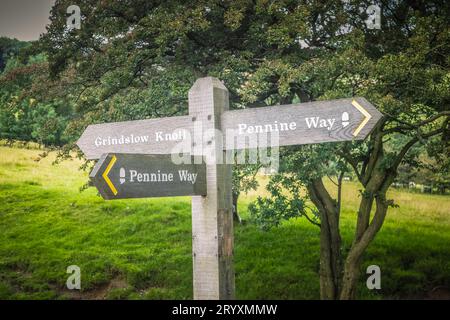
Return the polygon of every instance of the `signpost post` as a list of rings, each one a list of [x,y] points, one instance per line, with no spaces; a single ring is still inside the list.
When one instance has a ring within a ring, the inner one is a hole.
[[[218,135],[218,130],[223,130],[221,119],[222,114],[229,108],[228,90],[218,79],[209,77],[197,80],[189,92],[189,112],[193,122],[200,122],[204,132],[209,132],[208,136],[194,137],[193,156],[210,156],[204,159],[207,163],[207,197],[192,197],[192,229],[193,261],[193,279],[194,299],[234,299],[235,291],[233,260],[233,226],[232,203],[232,169],[230,164],[218,163],[217,159],[225,159],[221,140]]]
[[[110,199],[192,195],[193,281],[194,299],[234,299],[232,192],[232,165],[224,162],[226,150],[231,150],[268,147],[267,141],[258,140],[260,134],[274,134],[278,140],[276,146],[281,146],[365,139],[383,115],[364,98],[343,99],[228,111],[229,101],[227,88],[217,78],[207,77],[198,79],[189,92],[189,115],[185,116],[91,125],[84,132],[77,143],[88,159],[99,159],[90,176],[103,198]],[[188,144],[191,163],[174,165],[171,155],[180,153],[179,143]],[[248,143],[256,140],[258,145]]]

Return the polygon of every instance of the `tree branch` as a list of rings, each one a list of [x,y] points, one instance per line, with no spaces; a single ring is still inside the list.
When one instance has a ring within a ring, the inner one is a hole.
[[[303,214],[303,215],[310,223],[319,227],[320,229],[321,225],[321,224],[315,221],[309,217],[306,213],[305,211]]]
[[[420,134],[420,133],[417,135],[407,143],[405,144],[401,150],[397,155],[392,167],[393,170],[396,170],[402,161],[406,154],[414,144],[418,142],[420,139],[429,138],[444,132],[445,130],[446,124],[448,123],[448,119],[440,129],[437,129],[424,134]]]
[[[368,182],[372,174],[372,172],[378,159],[380,152],[383,153],[382,140],[383,137],[382,130],[388,118],[383,117],[379,124],[376,128],[374,134],[370,135],[373,142],[373,149],[368,159],[367,163],[364,163],[362,173],[361,171],[362,180],[361,182],[365,187]]]
[[[337,151],[338,155],[345,159],[351,166],[356,174],[359,181],[362,182],[362,178],[361,174],[358,169],[358,162],[353,158],[346,152]]]
[[[442,117],[449,116],[450,116],[450,111],[442,111],[424,120],[414,124],[411,124],[396,118],[392,115],[386,114],[387,116],[402,124],[398,126],[384,130],[382,134],[388,134],[396,132],[400,132],[401,133],[405,131],[406,130],[416,129],[432,122]]]

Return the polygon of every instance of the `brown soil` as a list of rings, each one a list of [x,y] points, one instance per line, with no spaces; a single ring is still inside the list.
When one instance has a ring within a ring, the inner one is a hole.
[[[118,277],[113,279],[108,283],[102,284],[91,290],[84,291],[76,290],[70,290],[66,288],[58,291],[59,295],[63,296],[69,299],[76,300],[103,300],[107,298],[109,292],[114,289],[122,289],[128,287],[127,281],[122,278]]]

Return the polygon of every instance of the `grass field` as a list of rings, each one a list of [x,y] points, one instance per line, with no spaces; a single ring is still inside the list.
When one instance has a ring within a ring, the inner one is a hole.
[[[80,162],[68,161],[53,166],[54,154],[38,162],[33,160],[41,151],[0,146],[0,299],[192,299],[192,277],[190,199],[186,197],[176,198],[103,201],[92,187],[80,193],[79,189],[87,180],[87,174],[78,170]],[[401,207],[390,210],[384,226],[365,256],[363,268],[375,263],[381,267],[381,290],[374,292],[365,287],[365,273],[360,280],[359,297],[364,299],[397,298],[431,298],[437,287],[450,287],[450,197],[393,191],[389,194]],[[236,294],[238,299],[319,299],[318,264],[319,242],[319,229],[301,218],[285,222],[281,227],[265,232],[250,223],[235,226],[235,239]],[[344,244],[349,245],[353,234],[359,186],[351,181],[344,185],[344,199],[342,225]],[[81,291],[66,289],[66,267],[77,264],[81,269]],[[245,219],[247,204],[258,194],[254,192],[241,199],[239,207]]]

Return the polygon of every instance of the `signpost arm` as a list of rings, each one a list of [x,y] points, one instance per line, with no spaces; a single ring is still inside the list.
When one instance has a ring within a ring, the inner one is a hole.
[[[207,196],[192,196],[192,203],[193,288],[194,294],[194,299],[234,299],[235,293],[233,258],[233,241],[232,193],[232,168],[230,164],[225,164],[225,156],[222,145],[224,139],[217,135],[217,130],[221,130],[221,114],[229,108],[229,94],[225,86],[217,78],[205,77],[197,80],[189,92],[189,114],[194,124],[193,155],[207,157],[212,155],[213,162],[209,164],[207,159],[206,173],[207,179]],[[198,134],[198,128],[201,128],[200,138]]]

